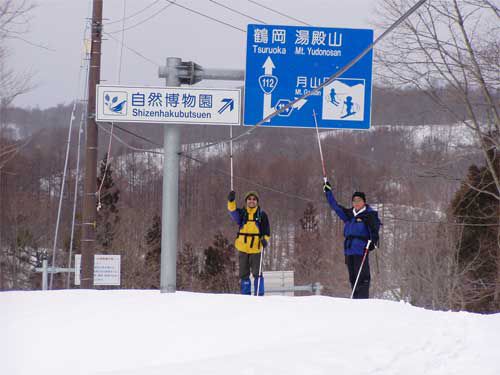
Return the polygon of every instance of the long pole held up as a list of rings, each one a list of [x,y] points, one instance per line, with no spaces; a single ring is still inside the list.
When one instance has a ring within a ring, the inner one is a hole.
[[[232,142],[233,134],[233,128],[231,124],[230,129],[230,172],[230,190],[233,191],[234,191],[233,177],[233,140]]]
[[[327,181],[327,177],[324,159],[322,149],[321,141],[320,139],[318,125],[315,111],[313,108],[313,115],[315,123],[316,130],[318,143],[319,147],[320,154],[322,166],[323,176],[324,183],[325,182]]]
[[[357,276],[356,280],[352,290],[351,297],[349,298],[353,299],[353,298],[357,285],[362,269],[367,255],[369,250],[369,245],[370,247],[371,240],[368,240],[364,253],[362,260]]]

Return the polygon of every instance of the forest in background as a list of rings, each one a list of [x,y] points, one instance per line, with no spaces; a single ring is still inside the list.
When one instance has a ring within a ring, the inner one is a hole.
[[[500,312],[500,117],[498,7],[489,0],[456,1],[436,0],[427,2],[377,46],[374,71],[378,84],[373,91],[371,132],[335,131],[321,132],[328,174],[340,202],[348,206],[353,190],[365,190],[370,204],[379,210],[383,222],[381,247],[371,256],[374,297],[408,301],[427,308]],[[82,177],[75,172],[76,147],[72,146],[69,169],[62,201],[62,225],[53,260],[51,251],[61,186],[71,103],[47,109],[12,107],[14,98],[32,89],[32,76],[20,74],[8,65],[7,43],[29,22],[30,2],[1,1],[0,24],[0,240],[0,290],[40,288],[40,276],[32,271],[45,255],[58,266],[67,266],[74,185]],[[272,225],[272,240],[264,262],[267,270],[294,270],[297,284],[319,281],[325,286],[324,294],[343,297],[349,294],[342,253],[342,226],[322,198],[319,155],[313,130],[259,129],[238,142],[235,149],[236,190],[240,199],[244,191],[257,188]],[[115,125],[114,137],[108,160],[108,134],[101,131],[99,148],[101,162],[96,187],[102,204],[96,225],[99,247],[96,252],[122,255],[122,288],[158,288],[158,271],[162,172],[157,150],[163,146],[161,126]],[[178,289],[229,293],[237,289],[237,267],[232,242],[235,232],[226,210],[226,198],[229,187],[229,161],[227,149],[221,145],[198,153],[189,151],[207,142],[229,138],[227,127],[184,126],[182,136],[184,156],[181,161]],[[378,9],[380,28],[388,30],[414,3],[410,0],[381,0]],[[79,252],[81,217],[78,211],[73,251]],[[63,275],[55,277],[55,288],[66,287]],[[74,141],[79,136],[75,125],[71,134]],[[83,118],[80,106],[74,118]],[[109,124],[101,124],[103,130],[110,130]]]
[[[418,126],[405,118],[404,112],[377,109],[388,108],[399,96],[422,103],[417,94],[383,90],[387,105],[377,98],[374,112],[379,118],[371,131],[322,131],[321,135],[329,177],[340,202],[348,206],[353,190],[365,190],[370,204],[379,210],[383,224],[381,246],[370,258],[374,282],[374,295],[382,298],[405,299],[417,305],[438,308],[458,308],[458,294],[453,285],[460,276],[458,270],[446,268],[452,259],[457,229],[450,215],[451,202],[471,161],[481,162],[481,157],[473,143],[467,129],[453,124],[439,125],[440,114],[429,124]],[[263,209],[268,212],[272,227],[272,241],[265,259],[265,270],[295,270],[296,285],[320,281],[326,295],[347,296],[349,291],[342,249],[342,224],[326,205],[321,188],[321,169],[316,134],[313,130],[265,128],[234,144],[235,185],[239,205],[244,191],[259,190]],[[35,274],[32,268],[46,251],[51,254],[71,105],[43,110],[9,109],[7,122],[18,126],[21,134],[31,138],[30,144],[22,149],[1,173],[0,247],[2,252],[0,283],[2,289],[31,289],[40,287],[40,274]],[[236,252],[232,246],[236,230],[227,213],[226,198],[229,188],[229,157],[227,147],[219,145],[181,159],[178,285],[181,290],[233,292],[238,288]],[[159,284],[160,225],[162,181],[162,156],[130,149],[113,139],[109,167],[101,194],[103,207],[99,216],[100,253],[122,254],[122,288],[157,288]],[[64,195],[56,264],[67,267],[75,180],[76,146],[71,147],[70,170]],[[129,124],[113,131],[130,146],[143,149],[161,149],[161,127]],[[187,151],[203,142],[228,138],[229,127],[193,126],[182,128],[183,150]],[[105,159],[109,140],[108,133],[100,132],[99,159]],[[55,287],[66,287],[66,276],[56,275]],[[78,213],[73,251],[79,253]],[[148,142],[122,130],[123,128],[152,141]],[[40,127],[35,129],[36,118],[40,118]],[[78,139],[76,126],[71,137]],[[436,110],[429,101],[429,113]],[[391,120],[400,125],[387,125]],[[4,137],[3,142],[15,142]],[[100,178],[104,167],[101,161]]]

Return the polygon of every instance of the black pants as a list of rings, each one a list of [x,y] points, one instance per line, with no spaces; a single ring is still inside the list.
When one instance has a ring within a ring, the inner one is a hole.
[[[261,253],[250,254],[242,252],[239,252],[239,273],[240,279],[248,279],[251,273],[256,279],[259,275]]]
[[[369,256],[367,255],[355,290],[353,296],[354,299],[368,299],[369,297],[370,277]],[[360,268],[363,256],[361,255],[345,255],[345,262],[347,266],[349,274],[349,280],[351,285],[351,289],[353,288]]]

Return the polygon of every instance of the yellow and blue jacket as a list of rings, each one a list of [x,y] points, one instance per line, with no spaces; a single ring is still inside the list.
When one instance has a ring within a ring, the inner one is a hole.
[[[235,242],[235,247],[240,251],[246,253],[260,253],[263,247],[262,240],[269,242],[270,236],[270,227],[268,218],[266,213],[258,206],[255,208],[237,208],[235,201],[229,202],[228,203],[228,209],[233,220],[238,224],[239,228]]]

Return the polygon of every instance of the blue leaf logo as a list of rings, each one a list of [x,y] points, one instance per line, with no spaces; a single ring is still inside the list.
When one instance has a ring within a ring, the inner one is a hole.
[[[104,92],[104,101],[105,113],[109,114],[126,115],[127,92]]]

